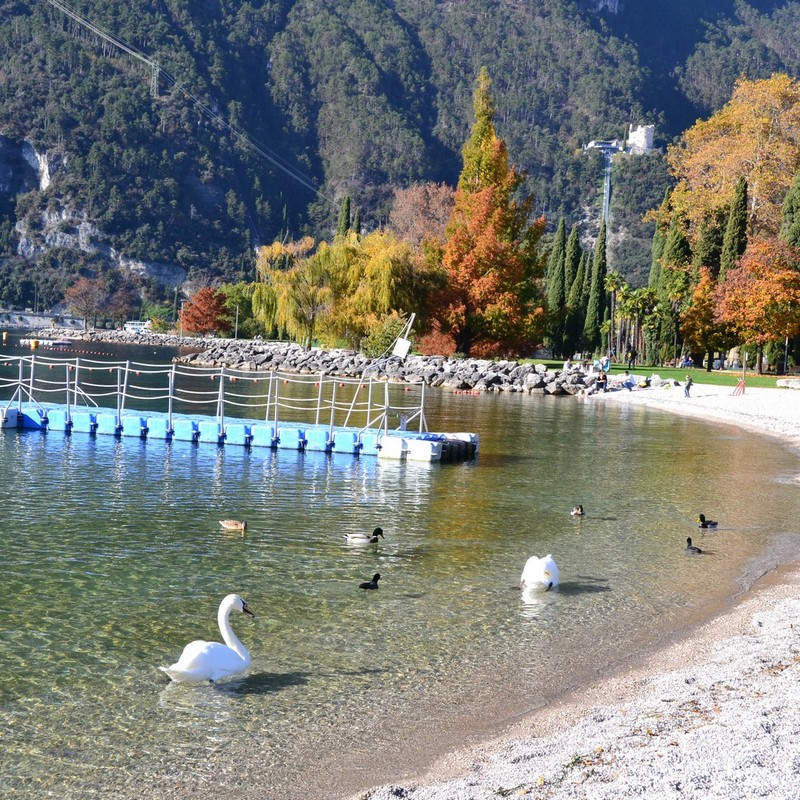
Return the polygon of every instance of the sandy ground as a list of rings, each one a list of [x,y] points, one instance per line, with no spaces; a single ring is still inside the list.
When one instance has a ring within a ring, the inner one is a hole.
[[[515,724],[497,739],[443,758],[429,772],[401,785],[383,786],[358,795],[359,800],[478,800],[501,797],[610,799],[631,798],[702,798],[796,800],[800,797],[800,567],[793,565],[765,577],[752,592],[735,600],[731,607],[671,645]],[[733,424],[782,439],[786,443],[800,448],[800,389],[746,389],[744,395],[733,396],[730,389],[696,383],[687,399],[682,387],[610,392],[587,400],[642,405],[694,417]]]

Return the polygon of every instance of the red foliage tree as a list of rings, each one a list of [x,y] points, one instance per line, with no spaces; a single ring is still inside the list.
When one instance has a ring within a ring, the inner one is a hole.
[[[701,267],[699,280],[693,292],[691,304],[681,315],[680,320],[682,333],[693,354],[707,355],[707,370],[711,371],[713,363],[713,352],[726,346],[730,337],[730,333],[717,317],[714,292],[716,284],[709,268]]]
[[[207,287],[199,290],[189,301],[185,303],[180,313],[180,322],[183,330],[190,333],[205,334],[216,332],[229,332],[231,328],[228,311],[225,306],[225,295],[221,291]]]
[[[800,332],[800,251],[777,238],[762,238],[751,240],[737,267],[728,271],[725,281],[718,286],[715,293],[717,319],[729,326],[743,344],[755,344],[761,353],[763,345]]]
[[[72,313],[84,317],[84,328],[90,318],[96,323],[98,315],[103,312],[108,301],[108,292],[106,284],[102,279],[92,279],[81,276],[76,282],[65,290],[65,300]]]
[[[489,93],[490,80],[486,71],[482,69],[475,95],[475,122],[471,138],[463,148],[464,163],[448,228],[442,263],[446,274],[446,286],[434,295],[432,316],[440,333],[452,338],[456,350],[467,355],[486,357],[521,354],[530,351],[540,340],[544,318],[541,290],[542,262],[536,248],[544,229],[544,219],[529,223],[532,198],[514,199],[525,177],[509,166],[505,143],[495,135],[493,123],[493,106]]]

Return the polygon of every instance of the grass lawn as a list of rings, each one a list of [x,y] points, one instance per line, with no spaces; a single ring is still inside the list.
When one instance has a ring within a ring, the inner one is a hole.
[[[638,377],[656,374],[665,379],[670,378],[684,383],[687,374],[691,374],[696,384],[706,384],[735,387],[742,375],[741,370],[735,371],[729,371],[713,370],[709,372],[704,369],[693,368],[689,369],[683,369],[638,365],[631,371]],[[746,386],[756,388],[776,388],[776,381],[781,377],[790,377],[792,376],[760,375],[756,373],[746,372]],[[557,361],[537,361],[532,363],[543,363],[550,369],[559,371],[563,368],[563,360]],[[611,365],[609,373],[616,376],[626,369],[625,363],[616,363]]]

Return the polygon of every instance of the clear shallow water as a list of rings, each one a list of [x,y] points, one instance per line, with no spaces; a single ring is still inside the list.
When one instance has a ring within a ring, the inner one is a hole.
[[[0,613],[0,796],[179,796],[187,789],[209,796],[265,797],[338,796],[391,778],[470,736],[480,736],[701,616],[748,581],[754,557],[764,564],[799,555],[800,493],[790,480],[798,471],[798,457],[768,440],[638,409],[558,398],[432,394],[428,409],[430,429],[479,431],[482,451],[474,465],[387,464],[376,459],[260,451],[75,435],[5,432],[0,438],[0,560],[3,565]],[[220,598],[231,591],[241,591],[258,617],[232,620],[254,659],[246,676],[217,687],[170,685],[156,666],[173,662],[191,638],[218,638],[214,617]],[[562,586],[529,605],[522,602],[517,582],[527,556],[551,552],[559,563]],[[342,533],[369,529],[382,524],[387,540],[364,549],[345,545]],[[692,523],[699,510],[722,520],[719,532],[701,537]],[[247,535],[222,532],[217,520],[230,516],[248,519]],[[711,553],[687,559],[682,548],[688,534]],[[383,575],[379,592],[363,593],[356,586],[377,571]],[[568,512],[579,501],[588,517],[573,521]]]

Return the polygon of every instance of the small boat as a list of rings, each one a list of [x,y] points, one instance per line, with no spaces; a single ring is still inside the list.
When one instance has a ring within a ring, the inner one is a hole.
[[[72,346],[72,341],[68,339],[59,339],[53,340],[51,346],[56,347],[68,347]]]

